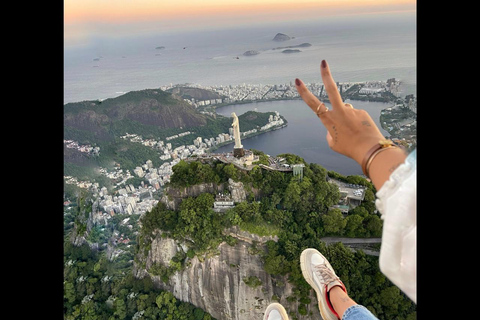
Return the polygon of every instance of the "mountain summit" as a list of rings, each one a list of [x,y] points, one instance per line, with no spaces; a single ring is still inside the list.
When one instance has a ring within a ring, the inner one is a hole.
[[[102,140],[109,140],[115,137],[114,132],[116,128],[129,126],[134,127],[154,126],[160,129],[179,128],[202,126],[206,124],[207,120],[206,116],[198,112],[190,105],[176,95],[157,89],[145,89],[147,90],[132,91],[118,97],[108,99],[101,101],[97,100],[69,103],[64,105],[64,120],[65,134],[72,131],[92,134]]]

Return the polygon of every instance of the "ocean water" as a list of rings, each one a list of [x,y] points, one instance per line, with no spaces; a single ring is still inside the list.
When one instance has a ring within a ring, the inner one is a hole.
[[[292,83],[297,77],[306,82],[321,82],[319,66],[322,59],[327,59],[334,78],[337,82],[376,81],[385,81],[390,78],[400,79],[403,83],[401,95],[416,94],[416,13],[402,13],[326,18],[315,20],[205,31],[194,31],[159,35],[153,34],[114,39],[96,38],[89,47],[64,49],[64,103],[115,97],[129,91],[160,87],[164,85],[190,83],[203,85],[274,84]],[[361,168],[354,161],[331,150],[325,140],[326,130],[318,119],[301,100],[290,100],[227,106],[216,110],[227,117],[234,111],[239,115],[249,110],[268,111],[279,111],[288,121],[288,127],[241,141],[245,148],[254,148],[271,155],[293,153],[302,157],[308,162],[313,162],[345,175],[362,174]],[[378,125],[380,110],[389,106],[383,103],[350,101],[355,107],[367,110]],[[307,48],[298,48],[303,52],[286,54],[272,48],[301,44],[306,42],[313,45]],[[278,31],[296,38],[283,42],[271,41]],[[242,54],[249,50],[258,50],[260,54],[248,57]],[[220,152],[232,151],[233,144],[219,148]],[[161,50],[154,48],[164,46]]]
[[[128,37],[104,38],[99,37],[92,40],[90,46],[64,49],[64,103],[115,97],[129,91],[160,87],[167,84],[192,83],[203,85],[268,84],[290,83],[297,77],[307,82],[321,82],[319,71],[320,60],[327,59],[335,79],[340,82],[378,80],[383,81],[392,78],[403,80],[405,93],[416,93],[416,12],[403,13],[350,16],[296,22],[274,23],[247,27],[202,31],[194,30],[187,32],[157,35],[153,33]],[[303,52],[286,54],[272,48],[301,44],[306,42],[313,45],[307,48],[298,48]],[[271,41],[278,31],[296,38],[283,42]],[[248,57],[242,54],[249,50],[258,50],[260,54]],[[161,50],[155,48],[160,46],[166,47]]]

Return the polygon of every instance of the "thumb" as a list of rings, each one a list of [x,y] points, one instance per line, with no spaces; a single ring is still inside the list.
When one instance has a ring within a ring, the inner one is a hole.
[[[332,147],[334,143],[333,139],[329,131],[327,129],[327,133],[326,138],[328,144],[331,149],[332,149]]]

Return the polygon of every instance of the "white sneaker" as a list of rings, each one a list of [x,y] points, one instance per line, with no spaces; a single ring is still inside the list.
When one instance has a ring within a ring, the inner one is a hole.
[[[328,297],[328,291],[335,286],[340,286],[346,293],[347,291],[344,285],[336,274],[328,261],[318,250],[309,248],[304,250],[301,254],[300,259],[300,263],[303,275],[305,279],[316,292],[317,294],[317,298],[321,315],[324,320],[335,320],[340,319],[337,313],[333,308]]]
[[[271,303],[267,308],[264,315],[263,320],[289,320],[287,313],[285,309],[281,304],[277,303]]]

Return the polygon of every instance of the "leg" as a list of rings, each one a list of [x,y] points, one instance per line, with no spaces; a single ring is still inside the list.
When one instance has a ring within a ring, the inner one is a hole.
[[[333,287],[333,289],[332,287],[328,293],[331,304],[339,316],[340,319],[342,319],[344,312],[350,307],[358,304],[353,300],[351,299],[345,291],[343,291],[341,287],[337,286]]]
[[[317,298],[321,315],[324,320],[334,320],[341,319],[345,315],[355,318],[358,313],[362,313],[362,319],[376,319],[367,309],[359,305],[349,297],[345,286],[333,269],[328,261],[318,250],[309,248],[303,251],[300,258],[302,273],[305,279],[317,293]],[[346,316],[344,320],[348,320]]]

